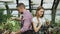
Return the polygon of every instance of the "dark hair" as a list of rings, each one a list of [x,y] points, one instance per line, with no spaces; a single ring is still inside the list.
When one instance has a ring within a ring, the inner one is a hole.
[[[24,3],[19,3],[16,7],[24,6],[22,7],[26,8],[25,7]]]
[[[44,9],[42,6],[38,6],[36,10],[36,15],[37,13],[40,9]],[[44,15],[44,11],[43,14],[41,17],[45,16]]]

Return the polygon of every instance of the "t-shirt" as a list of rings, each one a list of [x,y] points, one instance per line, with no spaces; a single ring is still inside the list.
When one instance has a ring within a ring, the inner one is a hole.
[[[47,28],[46,27],[46,18],[44,17],[40,18],[39,17],[39,22],[42,24],[41,29],[37,32],[33,33],[36,34],[34,33],[40,34],[44,34],[44,30],[45,32]],[[38,22],[37,17],[33,17],[32,21],[34,24],[34,26],[35,24],[37,28]]]
[[[43,26],[46,25],[46,20],[43,16],[43,18],[39,18],[39,21]],[[38,22],[37,17],[33,17],[32,22],[35,23],[33,24],[37,26]]]

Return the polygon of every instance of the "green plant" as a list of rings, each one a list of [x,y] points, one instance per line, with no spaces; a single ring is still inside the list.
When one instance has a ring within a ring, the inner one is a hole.
[[[12,15],[10,14],[3,14],[4,10],[2,9],[0,9],[0,23],[5,22],[8,20],[6,19],[12,17]]]
[[[14,20],[11,20],[9,18],[5,24],[4,29],[5,29],[11,32],[11,31],[15,31],[14,32],[20,29],[20,23],[18,21]]]

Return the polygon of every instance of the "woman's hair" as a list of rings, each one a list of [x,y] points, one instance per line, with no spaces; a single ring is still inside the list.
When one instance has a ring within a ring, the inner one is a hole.
[[[37,12],[41,9],[45,9],[41,6],[38,6],[36,10],[36,14],[34,15],[37,15]],[[41,17],[45,16],[44,15],[44,11],[43,14]]]

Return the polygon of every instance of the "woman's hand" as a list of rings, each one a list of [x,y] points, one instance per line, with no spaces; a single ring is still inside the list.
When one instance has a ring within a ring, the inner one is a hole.
[[[50,23],[47,19],[46,24],[46,25],[50,25]]]

